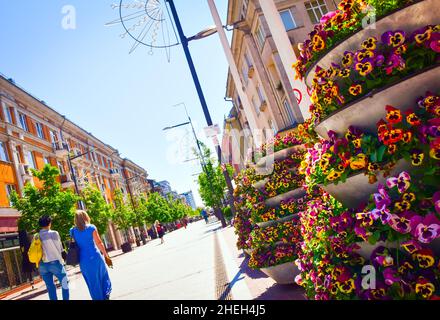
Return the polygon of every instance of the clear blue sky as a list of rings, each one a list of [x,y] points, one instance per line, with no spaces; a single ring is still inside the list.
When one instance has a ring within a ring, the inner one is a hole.
[[[178,146],[186,145],[180,140],[189,131],[183,128],[175,132],[164,133],[161,128],[186,121],[184,109],[170,107],[181,102],[185,102],[201,138],[205,121],[181,46],[171,49],[171,63],[167,62],[165,52],[156,51],[150,56],[146,47],[141,47],[129,56],[132,41],[118,37],[123,31],[122,26],[105,27],[105,23],[117,18],[119,13],[110,6],[120,0],[74,0],[26,1],[0,0],[0,72],[13,79],[22,87],[100,139],[118,149],[123,157],[127,157],[147,169],[151,178],[158,180],[168,180],[179,193],[192,189],[196,196],[196,203],[201,204],[193,174],[199,173],[200,169],[197,163],[177,161],[174,153],[176,142]],[[191,51],[201,81],[214,123],[222,124],[225,115],[231,109],[231,104],[224,101],[227,71],[227,65],[218,36],[214,35],[203,40],[191,42]],[[186,36],[191,36],[213,23],[206,0],[175,0]],[[63,18],[62,9],[66,5],[73,5],[76,10],[76,30],[64,30],[61,24]],[[227,0],[216,0],[222,18],[226,21]]]

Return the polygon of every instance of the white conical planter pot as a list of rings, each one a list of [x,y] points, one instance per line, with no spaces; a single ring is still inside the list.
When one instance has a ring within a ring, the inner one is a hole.
[[[305,150],[305,146],[301,145],[291,147],[269,154],[264,157],[260,158],[255,165],[255,169],[257,174],[266,175],[271,174],[273,171],[275,162],[284,160],[288,158],[288,157],[296,152]]]
[[[387,178],[384,178],[381,172],[377,177],[377,182],[370,184],[367,176],[363,170],[362,172],[347,178],[344,183],[340,182],[337,184],[320,185],[320,187],[348,208],[357,209],[360,204],[368,202],[370,195],[378,192],[378,183],[385,184]],[[402,159],[397,162],[395,166],[391,171],[391,177],[399,174],[403,171],[411,172],[414,167],[409,162],[404,159]]]
[[[440,91],[440,65],[437,65],[400,81],[391,86],[374,90],[369,94],[357,100],[334,112],[324,119],[316,126],[315,130],[319,135],[325,139],[329,140],[328,131],[332,130],[340,136],[344,135],[350,126],[358,128],[367,133],[377,134],[377,124],[381,119],[385,119],[387,111],[385,109],[386,105],[394,106],[403,111],[417,107],[415,99],[426,94],[427,91],[436,92]]]
[[[382,241],[378,241],[377,243],[373,245],[368,242],[359,242],[356,244],[360,246],[360,249],[359,249],[355,251],[361,255],[361,256],[367,260],[369,260],[373,251],[380,246],[383,246],[388,248],[392,248],[394,249],[399,247],[399,243],[386,241],[386,242]]]
[[[284,201],[288,200],[292,198],[300,198],[306,195],[306,190],[302,188],[298,188],[293,190],[274,197],[270,198],[265,201],[266,206],[271,208],[279,206],[282,201]]]
[[[313,65],[310,68],[305,77],[306,83],[310,88],[315,74],[316,65],[324,69],[328,69],[332,63],[339,64],[345,51],[355,51],[359,49],[362,42],[366,39],[373,36],[379,38],[385,32],[391,30],[403,30],[409,33],[428,25],[435,25],[440,23],[440,17],[437,9],[439,5],[438,0],[424,0],[399,10],[384,17],[375,22],[373,27],[363,28],[359,31],[348,38],[343,40],[335,47]]]
[[[261,268],[260,270],[275,281],[276,283],[281,284],[295,284],[295,278],[300,272],[298,268],[294,262],[288,262],[283,264],[282,264],[271,267],[265,268]]]
[[[380,246],[384,246],[384,247],[393,249],[400,248],[400,243],[396,242],[382,241],[378,241],[376,244],[372,245],[368,242],[359,242],[357,243],[360,247],[361,248],[355,251],[361,255],[361,256],[367,260],[369,260],[373,251]],[[440,238],[438,238],[434,240],[426,247],[428,247],[433,251],[436,256],[440,256]]]

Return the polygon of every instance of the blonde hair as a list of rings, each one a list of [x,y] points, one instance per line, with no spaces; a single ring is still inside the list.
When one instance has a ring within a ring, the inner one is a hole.
[[[76,227],[81,231],[85,230],[86,226],[86,225],[90,223],[90,218],[86,211],[82,210],[77,210],[75,214],[74,222]]]

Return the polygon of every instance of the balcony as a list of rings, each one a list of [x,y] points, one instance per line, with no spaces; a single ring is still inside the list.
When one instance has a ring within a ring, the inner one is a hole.
[[[71,158],[72,163],[79,164],[84,163],[86,160],[84,156],[80,156],[84,153],[78,148],[72,148],[70,151],[69,157]]]
[[[61,142],[57,142],[52,144],[54,153],[55,153],[57,158],[66,158],[68,155],[68,147],[66,143]]]
[[[33,176],[31,170],[30,171],[30,166],[27,164],[20,164],[19,167],[20,173],[22,177],[25,182],[27,181],[31,181]]]
[[[113,179],[114,178],[118,178],[120,177],[120,173],[119,169],[113,168],[111,170],[110,168],[110,173]]]
[[[71,177],[70,173],[66,174],[64,174],[60,175],[60,180],[62,188],[66,189],[70,188],[74,186],[74,183]]]

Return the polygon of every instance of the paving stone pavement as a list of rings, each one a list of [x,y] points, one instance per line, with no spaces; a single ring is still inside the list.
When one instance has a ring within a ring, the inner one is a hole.
[[[165,243],[161,245],[159,239],[153,240],[143,246],[135,248],[132,252],[124,254],[113,252],[114,268],[109,270],[113,288],[111,300],[216,300],[219,296],[219,291],[223,290],[234,299],[246,300],[251,299],[304,299],[302,290],[295,285],[279,286],[261,272],[248,270],[246,257],[235,246],[236,238],[232,227],[221,229],[218,221],[211,221],[207,225],[203,220],[188,225],[187,229],[180,229],[165,235]],[[69,272],[71,300],[90,300],[90,296],[84,280],[77,267]],[[29,290],[18,293],[8,298],[10,300],[47,300],[48,296],[44,284],[40,283],[35,290]],[[215,275],[215,271],[223,270],[227,276],[226,283],[219,290],[219,282]],[[222,252],[222,259],[218,258],[214,249],[216,245]],[[61,297],[61,292],[58,288],[58,297]]]

